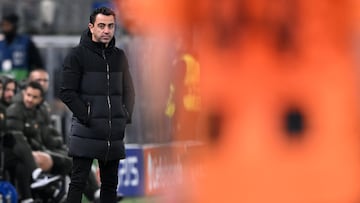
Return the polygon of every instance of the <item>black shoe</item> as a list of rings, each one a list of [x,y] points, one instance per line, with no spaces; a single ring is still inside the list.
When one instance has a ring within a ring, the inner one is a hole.
[[[120,201],[123,200],[124,197],[123,194],[119,193],[117,195],[116,201],[117,200],[118,203]]]
[[[34,199],[30,198],[28,199],[18,201],[21,203],[35,203]]]
[[[123,199],[123,195],[121,194],[117,194],[116,201],[119,202]],[[95,197],[93,202],[96,203],[100,203],[100,198],[101,197],[97,196]]]
[[[57,181],[62,177],[59,175],[53,175],[47,174],[42,171],[38,172],[40,173],[35,173],[35,175],[33,175],[33,182],[30,187],[33,189],[40,188],[49,185],[49,184]]]

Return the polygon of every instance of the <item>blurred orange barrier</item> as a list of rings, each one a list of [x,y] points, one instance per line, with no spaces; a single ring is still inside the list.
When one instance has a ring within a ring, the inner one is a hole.
[[[360,201],[360,143],[359,74],[353,45],[358,39],[359,6],[356,0],[339,1],[331,0],[321,1],[277,0],[273,1],[257,0],[190,1],[132,0],[134,17],[143,32],[154,34],[167,30],[172,26],[183,29],[195,28],[198,37],[196,42],[201,68],[201,82],[203,139],[210,144],[205,154],[194,154],[191,159],[204,162],[203,173],[196,183],[186,185],[177,197],[181,196],[188,202],[200,203],[225,202],[260,203],[264,202],[285,203],[352,203]],[[208,119],[212,114],[216,116],[215,122]]]

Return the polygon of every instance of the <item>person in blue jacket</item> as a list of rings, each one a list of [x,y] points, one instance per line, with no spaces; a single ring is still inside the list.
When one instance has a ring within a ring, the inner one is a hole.
[[[18,34],[18,23],[19,19],[17,15],[13,13],[4,15],[0,23],[0,27],[4,38],[0,40],[0,73],[7,75],[16,80],[19,81],[23,80],[27,78],[28,74],[31,70],[40,68],[44,69],[43,61],[39,51],[35,44],[32,40],[30,36],[26,34]]]
[[[100,199],[101,203],[115,203],[117,198],[118,170],[119,160],[125,158],[124,134],[126,125],[131,122],[131,117],[134,105],[135,96],[133,84],[128,65],[127,58],[123,50],[115,47],[115,40],[114,36],[115,28],[115,13],[110,8],[102,7],[94,10],[90,17],[90,21],[88,27],[82,35],[80,40],[80,44],[71,50],[64,61],[62,73],[62,83],[60,89],[59,97],[69,108],[73,112],[73,116],[71,130],[68,141],[69,153],[73,160],[71,179],[67,200],[68,203],[81,203],[82,195],[91,166],[94,158],[98,160],[100,172]]]

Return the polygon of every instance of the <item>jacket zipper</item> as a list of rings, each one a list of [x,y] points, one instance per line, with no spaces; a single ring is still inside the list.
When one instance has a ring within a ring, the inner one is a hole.
[[[87,114],[88,118],[87,119],[91,118],[90,117],[91,110],[91,106],[90,102],[87,102]]]
[[[112,122],[111,117],[111,109],[110,92],[110,81],[109,66],[108,62],[106,60],[105,50],[103,48],[102,53],[103,57],[106,62],[107,81],[107,99],[109,114],[109,121],[108,119],[109,127],[109,131],[107,141],[107,151],[105,157],[105,163],[106,163],[108,158],[111,145],[110,139],[111,137]]]

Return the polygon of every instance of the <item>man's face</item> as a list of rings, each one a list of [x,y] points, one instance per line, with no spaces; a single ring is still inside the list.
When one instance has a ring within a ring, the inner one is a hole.
[[[3,93],[3,85],[4,84],[0,83],[0,99],[2,97]]]
[[[39,89],[36,89],[31,87],[27,87],[24,91],[23,89],[23,100],[24,104],[27,109],[32,109],[34,108],[41,103],[42,99],[41,92]]]
[[[14,29],[14,25],[11,23],[5,20],[0,23],[0,24],[2,32],[7,33],[12,32]]]
[[[92,40],[95,42],[100,42],[106,44],[107,46],[109,42],[110,42],[114,35],[115,29],[115,21],[114,16],[110,15],[108,16],[101,14],[97,14],[96,17],[94,24],[89,23],[89,28],[92,34]]]
[[[16,85],[15,87],[15,82],[11,82],[7,84],[4,90],[4,96],[3,100],[7,103],[9,103],[7,104],[11,103],[11,101],[15,93],[15,91]]]
[[[49,87],[49,77],[48,73],[44,71],[39,71],[38,70],[31,72],[31,73],[29,77],[29,81],[33,81],[37,82],[41,85],[45,92],[47,92]]]

